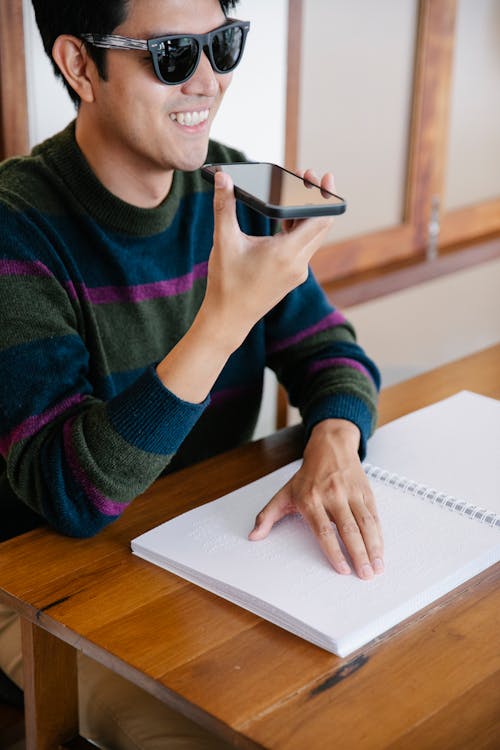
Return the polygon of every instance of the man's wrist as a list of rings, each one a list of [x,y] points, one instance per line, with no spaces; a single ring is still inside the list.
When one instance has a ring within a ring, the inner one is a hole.
[[[231,316],[223,313],[212,305],[207,305],[205,299],[193,322],[192,330],[199,332],[209,340],[219,353],[223,354],[228,358],[243,342],[248,331],[237,325],[234,314]]]
[[[315,424],[311,431],[309,441],[319,439],[323,440],[334,439],[341,439],[346,445],[350,445],[357,453],[361,439],[361,431],[357,425],[349,420],[337,418],[327,418]]]

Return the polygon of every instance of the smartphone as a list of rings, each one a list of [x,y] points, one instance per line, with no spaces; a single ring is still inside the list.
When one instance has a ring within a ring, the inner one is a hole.
[[[346,202],[342,197],[324,190],[318,186],[275,164],[264,162],[242,162],[223,164],[205,164],[202,168],[202,176],[213,184],[215,172],[220,171],[228,173],[233,179],[235,197],[268,217],[278,219],[289,219],[342,214],[346,209]]]

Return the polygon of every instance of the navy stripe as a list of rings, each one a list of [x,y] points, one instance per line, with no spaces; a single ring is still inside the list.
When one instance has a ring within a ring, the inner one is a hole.
[[[76,334],[42,339],[0,351],[0,401],[3,410],[2,419],[2,433],[8,432],[30,416],[40,414],[48,408],[60,402],[62,395],[66,398],[76,393],[83,395],[90,394],[91,388],[85,376],[88,366],[88,354],[82,345],[81,339]],[[15,383],[15,397],[12,390]],[[29,415],[26,412],[29,403]],[[61,362],[66,364],[61,369]]]

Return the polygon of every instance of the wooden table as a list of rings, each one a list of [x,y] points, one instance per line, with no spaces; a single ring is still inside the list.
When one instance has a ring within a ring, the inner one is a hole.
[[[78,648],[241,748],[375,750],[499,748],[500,744],[500,621],[500,566],[493,567],[346,659],[338,658],[219,598],[131,555],[129,546],[131,538],[174,515],[226,493],[295,458],[299,451],[299,428],[290,428],[263,440],[198,465],[161,480],[134,502],[121,519],[92,540],[67,539],[43,528],[3,544],[0,551],[0,600],[16,608],[23,617],[23,645],[26,669],[27,748],[47,750],[77,734],[75,655]],[[381,399],[381,423],[438,400],[465,387],[500,399],[500,345],[384,390]]]

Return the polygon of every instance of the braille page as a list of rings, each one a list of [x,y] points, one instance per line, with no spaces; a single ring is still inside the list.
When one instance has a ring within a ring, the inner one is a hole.
[[[397,474],[406,476],[429,487],[433,487],[475,505],[482,506],[500,514],[500,401],[467,391],[462,391],[456,395],[414,412],[381,427],[368,442],[367,461]]]
[[[384,529],[386,572],[368,583],[353,576],[338,576],[324,558],[312,534],[303,520],[296,516],[285,519],[276,526],[266,540],[251,543],[246,539],[256,513],[283,483],[294,467],[290,466],[244,488],[166,523],[133,541],[134,552],[276,623],[329,650],[345,655],[370,640],[493,563],[500,556],[500,535],[497,529],[464,518],[378,483],[373,484]]]
[[[229,495],[173,519],[134,540],[132,546],[135,553],[213,592],[330,651],[345,656],[500,559],[500,530],[463,517],[377,482],[373,486],[384,530],[386,572],[371,581],[362,581],[355,576],[339,576],[328,564],[306,523],[300,516],[288,517],[276,525],[267,539],[249,543],[247,536],[256,514],[299,466],[295,462]]]

